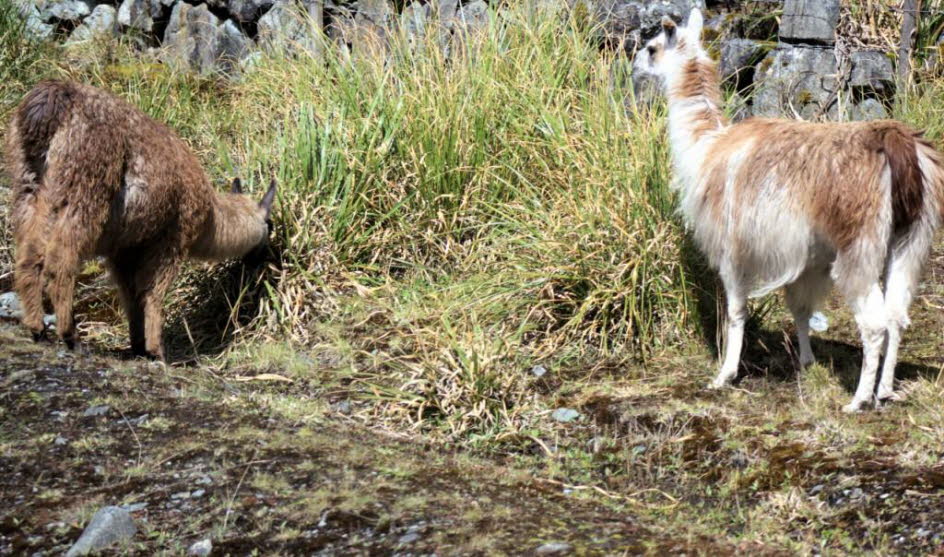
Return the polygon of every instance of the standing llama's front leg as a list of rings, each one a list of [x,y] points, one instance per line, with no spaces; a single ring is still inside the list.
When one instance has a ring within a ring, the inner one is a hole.
[[[785,288],[786,302],[794,318],[797,331],[799,350],[799,363],[802,369],[812,364],[816,361],[811,348],[809,333],[810,329],[809,322],[813,312],[831,288],[831,281],[828,268],[811,268],[804,272],[796,281]]]
[[[747,300],[741,289],[740,283],[723,277],[727,302],[728,329],[723,362],[716,378],[709,384],[708,388],[715,389],[721,388],[731,383],[737,375],[742,347],[744,330],[747,317]]]
[[[163,310],[163,304],[168,290],[176,276],[180,261],[177,255],[177,251],[172,242],[168,243],[145,256],[135,276],[135,283],[137,287],[137,297],[143,305],[145,349],[147,355],[156,359],[163,361],[165,356],[162,340]]]
[[[856,297],[851,304],[861,334],[863,345],[863,359],[859,382],[853,400],[844,408],[844,412],[857,412],[872,402],[878,365],[885,337],[887,325],[884,298],[882,291],[878,283],[874,283],[869,289],[867,294]]]

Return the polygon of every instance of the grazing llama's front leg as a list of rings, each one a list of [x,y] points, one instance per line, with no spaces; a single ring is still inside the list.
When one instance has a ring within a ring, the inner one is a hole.
[[[18,242],[14,275],[15,289],[20,299],[23,310],[22,323],[31,331],[34,341],[40,341],[45,335],[46,330],[43,318],[43,263],[45,247],[42,242],[34,235],[30,234]]]
[[[869,288],[868,293],[855,298],[852,303],[852,307],[856,321],[859,327],[863,344],[863,360],[859,383],[852,401],[843,410],[847,412],[857,412],[872,402],[878,365],[886,333],[887,323],[884,298],[880,285],[876,282]]]
[[[731,383],[737,375],[743,342],[744,329],[747,318],[747,299],[739,283],[733,280],[725,279],[723,275],[723,279],[727,301],[727,311],[728,323],[727,336],[723,362],[716,378],[709,384],[709,388],[714,389],[721,388]]]
[[[80,261],[79,250],[72,235],[77,231],[70,231],[65,224],[65,219],[61,219],[59,223],[53,228],[53,237],[58,240],[49,244],[45,258],[44,273],[50,296],[56,315],[56,328],[59,336],[65,343],[70,350],[75,348],[75,328],[73,310],[75,283],[78,275]]]

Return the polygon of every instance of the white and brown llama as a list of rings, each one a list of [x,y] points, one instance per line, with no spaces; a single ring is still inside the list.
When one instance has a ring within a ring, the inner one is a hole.
[[[810,123],[792,120],[755,118],[731,125],[721,111],[721,95],[716,67],[701,46],[702,14],[695,8],[683,28],[664,18],[661,32],[638,53],[634,69],[662,78],[668,103],[668,127],[675,178],[683,216],[712,266],[718,270],[726,292],[728,325],[726,347],[719,374],[709,386],[720,389],[737,376],[746,317],[746,300],[782,287],[796,323],[802,367],[814,362],[809,339],[809,317],[835,283],[851,308],[863,339],[863,360],[858,387],[845,411],[856,412],[874,400],[878,403],[894,398],[893,382],[901,331],[909,325],[908,309],[944,209],[944,158],[913,129],[893,120],[859,123]],[[884,344],[885,358],[875,398],[876,375]]]
[[[16,249],[14,282],[23,304],[23,322],[37,340],[45,336],[42,307],[44,290],[49,294],[57,317],[57,332],[70,348],[74,346],[73,293],[81,261],[99,255],[106,259],[127,316],[133,354],[164,359],[161,330],[164,298],[184,258],[219,260],[241,256],[265,246],[269,230],[269,216],[275,193],[274,181],[259,204],[241,194],[238,180],[229,195],[215,192],[195,155],[172,130],[110,93],[83,84],[61,81],[44,81],[29,92],[13,114],[6,140],[6,168],[12,183],[11,218]]]

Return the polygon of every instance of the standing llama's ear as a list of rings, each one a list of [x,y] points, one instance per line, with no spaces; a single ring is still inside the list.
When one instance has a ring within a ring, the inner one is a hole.
[[[665,48],[674,48],[676,43],[677,33],[677,25],[672,19],[667,16],[663,16],[661,23],[665,37]]]
[[[238,194],[243,194],[240,177],[239,179],[238,177],[233,179],[231,186],[231,193]]]
[[[269,218],[276,191],[276,182],[273,178],[269,187],[263,198],[259,203],[260,208],[264,209],[266,218],[267,219]]]
[[[697,44],[701,44],[701,37],[703,25],[703,16],[701,12],[698,8],[693,8],[690,13],[686,27],[690,38]]]

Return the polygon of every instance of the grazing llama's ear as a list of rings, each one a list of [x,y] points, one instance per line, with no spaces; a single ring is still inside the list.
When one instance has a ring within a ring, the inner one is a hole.
[[[231,193],[238,194],[243,194],[240,177],[239,179],[238,177],[233,179],[231,186]]]
[[[665,48],[674,48],[676,43],[677,33],[677,25],[672,19],[667,16],[663,16],[661,23],[665,37]]]
[[[273,178],[269,187],[263,198],[259,204],[260,208],[265,209],[265,216],[267,220],[270,215],[273,202],[275,197],[276,189],[276,182]]]
[[[694,44],[699,45],[701,44],[701,37],[703,25],[703,16],[701,12],[698,8],[693,8],[690,13],[686,27],[686,30],[690,39]]]

